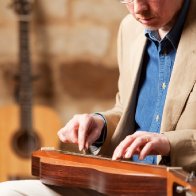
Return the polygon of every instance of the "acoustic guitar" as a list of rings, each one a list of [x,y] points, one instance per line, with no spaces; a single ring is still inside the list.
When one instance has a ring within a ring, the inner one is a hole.
[[[31,178],[31,155],[33,151],[38,149],[42,146],[54,146],[58,147],[59,144],[57,134],[56,134],[61,125],[58,115],[49,107],[38,105],[33,105],[32,96],[32,83],[31,64],[29,48],[29,16],[31,9],[31,4],[29,0],[14,0],[14,7],[19,17],[19,63],[20,67],[19,86],[19,99],[17,104],[7,105],[0,107],[0,181],[3,181],[13,179],[18,179]]]

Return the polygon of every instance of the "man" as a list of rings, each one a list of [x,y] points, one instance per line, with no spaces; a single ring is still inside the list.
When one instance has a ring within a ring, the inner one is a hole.
[[[196,79],[195,51],[196,47],[194,42],[196,35],[196,31],[194,11],[196,5],[195,1],[183,0],[136,0],[134,1],[122,1],[127,7],[131,14],[126,17],[121,24],[118,40],[118,57],[120,74],[119,83],[119,91],[117,95],[116,104],[113,109],[100,115],[93,114],[77,115],[69,121],[67,125],[58,132],[60,140],[64,142],[69,142],[78,143],[80,150],[85,149],[92,145],[97,146],[96,141],[107,130],[107,135],[106,140],[101,148],[100,153],[114,153],[112,157],[114,160],[122,158],[131,158],[135,161],[139,161],[144,159],[144,162],[153,164],[161,162],[174,166],[181,166],[188,170],[196,170],[196,87],[195,83]],[[152,154],[158,156],[158,161],[155,156],[145,157]],[[138,157],[133,155],[138,153]],[[106,128],[103,129],[105,123]]]
[[[118,39],[118,58],[120,74],[119,81],[119,90],[117,94],[115,107],[109,111],[102,113],[75,115],[58,133],[60,140],[64,142],[68,142],[77,143],[80,150],[89,150],[93,153],[108,154],[112,155],[113,160],[125,158],[138,162],[142,161],[151,164],[165,164],[173,166],[180,166],[189,171],[196,170],[196,63],[196,17],[195,13],[196,8],[196,4],[195,0],[131,0],[129,1],[122,1],[127,7],[131,14],[126,17],[122,22],[120,27]],[[28,194],[23,185],[22,192],[17,183],[22,184],[23,182],[3,183],[0,187],[0,192],[15,189],[19,193]],[[37,191],[43,190],[54,193],[53,190],[37,181],[24,182],[31,187],[29,192],[35,187],[35,183],[39,183]]]

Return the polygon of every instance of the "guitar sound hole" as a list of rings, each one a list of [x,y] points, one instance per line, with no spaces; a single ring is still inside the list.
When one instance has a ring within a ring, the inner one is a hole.
[[[37,150],[41,147],[41,143],[39,138],[37,134],[35,132],[29,133],[26,131],[19,131],[13,136],[12,143],[13,149],[16,153],[18,155],[24,158],[30,158],[33,151]]]

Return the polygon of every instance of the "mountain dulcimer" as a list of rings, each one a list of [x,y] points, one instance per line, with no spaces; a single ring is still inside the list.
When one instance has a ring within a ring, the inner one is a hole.
[[[162,166],[149,165],[124,161],[113,161],[110,159],[97,156],[77,154],[53,149],[46,148],[41,150],[35,151],[32,155],[32,175],[37,176],[44,184],[53,185],[64,187],[76,187],[92,189],[104,194],[111,195],[147,195],[145,194],[154,195],[166,195],[170,196],[184,193],[188,191],[196,194],[196,180],[195,176],[182,170],[182,168],[173,168]]]

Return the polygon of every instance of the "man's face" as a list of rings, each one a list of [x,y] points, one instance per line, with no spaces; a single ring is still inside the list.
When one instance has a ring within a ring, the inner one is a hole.
[[[146,28],[154,30],[162,29],[171,27],[175,21],[175,17],[178,12],[182,6],[184,0],[135,0],[131,3],[128,3],[127,6],[128,9],[135,19],[142,23]]]

